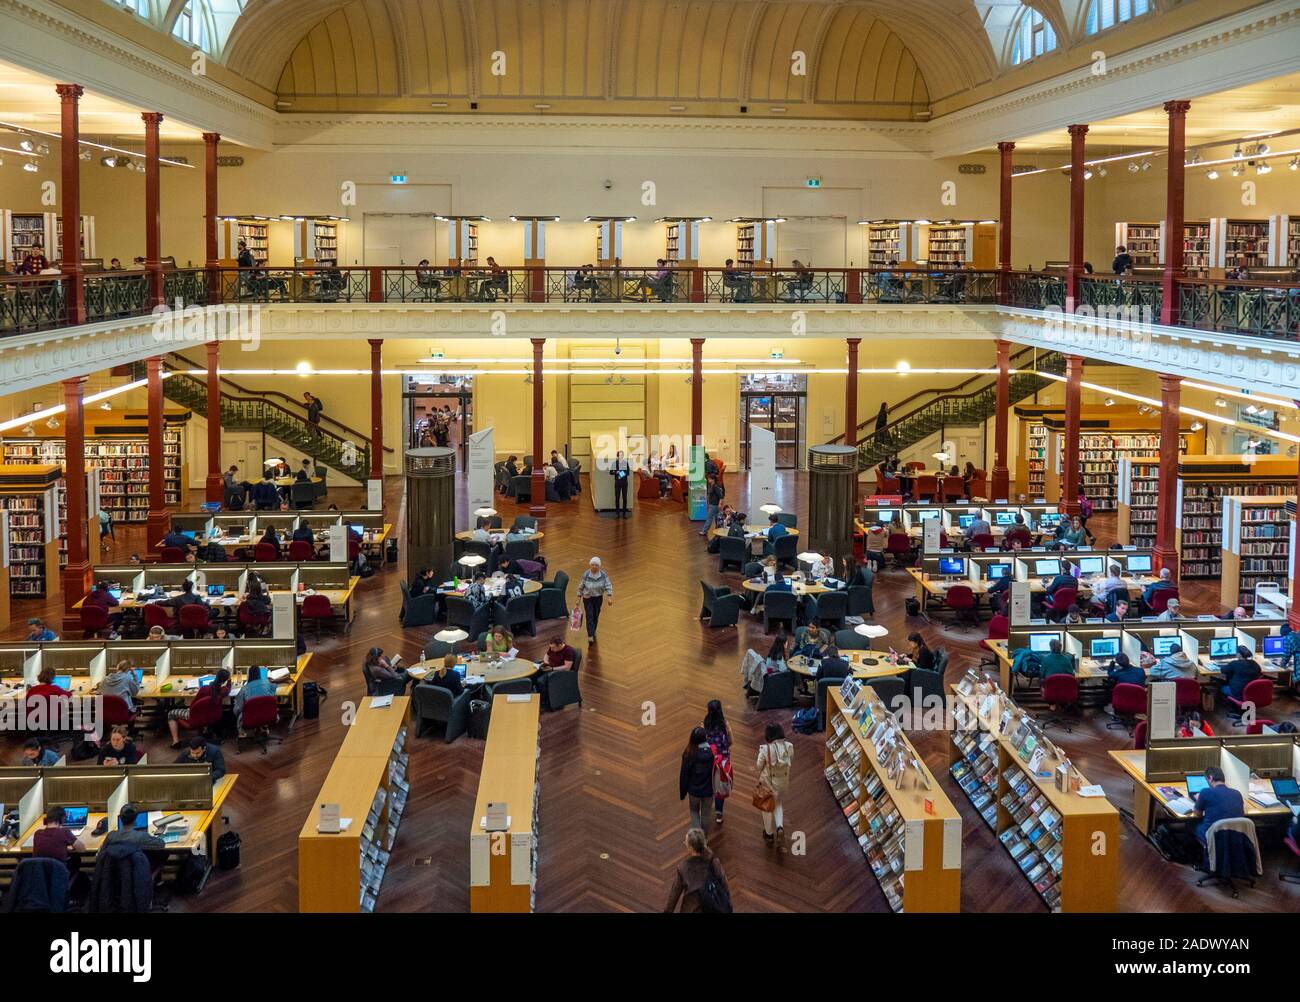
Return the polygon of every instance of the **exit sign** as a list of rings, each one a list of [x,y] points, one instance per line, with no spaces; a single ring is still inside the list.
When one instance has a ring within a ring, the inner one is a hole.
[[[407,183],[407,175],[395,173],[390,176],[391,183],[395,185],[403,185]]]
[[[811,188],[821,188],[821,177],[810,177],[806,179],[806,187]]]

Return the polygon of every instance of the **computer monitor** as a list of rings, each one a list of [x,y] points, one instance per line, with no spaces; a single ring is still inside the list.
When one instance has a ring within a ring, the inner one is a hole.
[[[207,594],[211,597],[220,597],[224,595],[224,585],[220,584],[207,585]]]
[[[1152,653],[1158,657],[1165,657],[1172,653],[1174,647],[1179,644],[1179,638],[1176,636],[1155,636],[1152,641]]]
[[[88,806],[78,806],[68,807],[64,806],[64,826],[75,833],[87,825],[89,810]]]
[[[357,524],[351,524],[350,527],[351,532],[359,536],[364,536],[364,526]]]
[[[1285,654],[1284,645],[1284,638],[1281,636],[1268,636],[1263,639],[1263,655],[1270,658],[1283,656]]]
[[[198,679],[198,686],[201,688],[210,684],[215,680],[215,674],[210,674],[201,676]]]
[[[135,669],[131,672],[134,675],[137,685],[143,685],[144,669]]]
[[[1058,512],[1041,513],[1038,517],[1038,523],[1040,527],[1049,528],[1055,528],[1062,521],[1063,515]]]
[[[1295,797],[1300,796],[1300,786],[1295,778],[1289,777],[1283,778],[1275,778],[1271,780],[1274,795],[1278,797]]]
[[[966,514],[962,514],[958,516],[958,524],[960,528],[965,529],[969,528],[974,522],[977,516],[973,513]]]
[[[196,532],[192,530],[182,530],[181,535],[192,541],[196,541]]]
[[[941,557],[938,562],[939,571],[940,575],[953,576],[965,575],[966,571],[966,563],[965,558],[957,557]]]
[[[895,510],[881,510],[876,512],[876,521],[882,524],[893,523],[896,514]]]
[[[123,590],[120,588],[110,588],[109,593],[115,600],[120,600],[123,593]]]
[[[1237,640],[1233,637],[1224,637],[1220,638],[1212,638],[1209,643],[1209,654],[1212,660],[1234,658],[1237,653]]]
[[[1009,576],[1012,570],[1012,565],[1008,563],[994,563],[985,565],[986,574],[989,580],[1001,580]]]
[[[1034,561],[1034,573],[1038,576],[1042,577],[1055,576],[1061,574],[1061,564],[1059,559],[1039,559]]]
[[[1077,562],[1079,569],[1081,575],[1094,575],[1102,573],[1105,569],[1103,557],[1085,557],[1079,558]]]
[[[1029,646],[1031,651],[1035,653],[1046,653],[1050,652],[1052,642],[1060,639],[1057,633],[1036,633],[1029,636]]]
[[[1119,653],[1120,641],[1119,637],[1105,637],[1103,638],[1095,638],[1090,641],[1090,656],[1094,659],[1114,658]]]
[[[148,827],[148,813],[143,811],[136,814],[132,827],[136,830],[143,831],[147,831]],[[118,829],[121,830],[126,827],[121,818],[119,816],[118,823]]]
[[[54,685],[66,690],[71,688],[71,675],[56,675],[53,680]]]
[[[1015,524],[1015,517],[1016,513],[1011,511],[1000,511],[995,513],[995,524],[999,526],[1009,526]]]
[[[1208,788],[1209,784],[1207,779],[1201,774],[1188,774],[1186,777],[1186,783],[1189,796],[1194,797],[1204,790]]]
[[[1130,574],[1143,574],[1150,573],[1152,569],[1152,558],[1150,554],[1134,554],[1127,557],[1127,568]]]
[[[937,519],[940,517],[940,511],[936,509],[927,509],[916,512],[918,521],[923,522],[930,520]]]

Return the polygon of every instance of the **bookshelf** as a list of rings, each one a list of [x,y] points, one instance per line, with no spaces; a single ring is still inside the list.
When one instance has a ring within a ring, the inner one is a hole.
[[[1120,498],[1119,462],[1124,458],[1131,462],[1142,459],[1159,457],[1160,437],[1159,432],[1141,431],[1118,431],[1109,429],[1103,432],[1091,432],[1080,435],[1080,481],[1097,511],[1116,511]],[[1188,445],[1186,436],[1180,436],[1180,453],[1185,453]],[[1064,437],[1060,436],[1058,446],[1063,452]]]
[[[1119,513],[1117,537],[1121,543],[1145,548],[1154,546],[1156,540],[1159,468],[1158,461],[1136,461],[1126,457],[1120,459],[1118,465],[1118,476],[1121,493],[1118,508]]]
[[[1165,227],[1163,222],[1118,222],[1116,226],[1116,246],[1126,246],[1135,266],[1155,266],[1163,263],[1164,254]]]
[[[390,706],[377,706],[375,697],[363,700],[297,839],[299,912],[373,912],[409,792],[407,766],[409,757],[410,697],[392,697]],[[351,819],[347,827],[338,833],[321,833],[318,828],[321,804],[338,805],[340,819]]]
[[[920,257],[920,229],[913,222],[900,220],[867,223],[868,265],[870,269],[880,270],[892,267],[913,268]]]
[[[85,461],[86,469],[100,469],[100,506],[118,524],[147,522],[149,499],[148,471],[150,461],[148,439],[145,435],[101,435],[86,438]],[[62,465],[65,458],[65,441],[61,437],[5,439],[0,455],[6,464],[39,462]],[[169,506],[180,506],[185,478],[180,430],[165,427],[163,432],[165,504]]]
[[[823,768],[834,797],[862,849],[867,862],[894,912],[956,912],[960,910],[961,816],[873,690],[849,678],[840,689],[828,690],[827,711],[828,726]]]
[[[51,464],[7,464],[0,467],[0,502],[6,514],[8,528],[6,541],[9,577],[9,593],[12,598],[45,598],[57,592],[59,587],[60,541],[57,535],[57,517],[56,486],[62,472],[59,466]]]
[[[737,240],[736,261],[740,267],[770,267],[776,248],[775,229],[778,219],[762,218],[736,218],[731,221],[737,223]]]
[[[1045,497],[1048,440],[1048,429],[1045,423],[1036,421],[1029,423],[1027,430],[1026,457],[1027,476],[1025,494],[1031,498]]]
[[[1183,227],[1184,267],[1188,273],[1203,274],[1210,268],[1210,225],[1208,221],[1185,221]]]
[[[469,828],[470,852],[470,912],[475,913],[529,913],[534,909],[536,888],[540,695],[535,694],[500,694],[493,699],[487,740],[484,750],[477,797]],[[487,829],[489,805],[503,804],[506,816],[503,828]]]
[[[1119,812],[1102,796],[1084,797],[1077,791],[1088,788],[1088,783],[1046,738],[1035,722],[993,683],[979,678],[973,669],[954,687],[956,727],[951,731],[949,772],[1051,912],[1107,912],[1115,910],[1119,870]]]
[[[930,268],[938,270],[953,270],[969,267],[981,270],[990,270],[996,268],[996,223],[957,222],[953,223],[936,223],[929,226],[928,239],[927,263]]]
[[[698,264],[699,250],[699,229],[701,223],[710,221],[710,217],[666,217],[657,221],[665,224],[665,247],[664,258],[668,263],[684,267],[694,267]]]
[[[681,262],[681,234],[682,224],[674,222],[667,225],[665,231],[665,260],[671,264]]]
[[[478,224],[485,219],[480,216],[448,216],[441,218],[448,223],[448,244],[449,266],[453,268],[478,266]]]
[[[334,217],[320,218],[295,217],[293,221],[294,225],[294,261],[307,266],[336,267],[338,259],[338,230],[340,220]]]
[[[1272,219],[1243,219],[1221,218],[1212,219],[1209,224],[1209,268],[1218,269],[1232,268],[1242,264],[1251,269],[1270,266],[1270,246],[1277,243],[1276,236],[1273,232],[1276,217]]]
[[[250,252],[258,265],[265,265],[269,257],[269,231],[270,217],[262,216],[224,216],[219,219],[217,231],[218,239],[218,261],[224,267],[236,267],[238,257],[238,245],[240,240],[246,241]]]
[[[1286,216],[1285,240],[1286,256],[1283,265],[1294,270],[1300,270],[1300,217]]]
[[[1240,456],[1207,456],[1183,460],[1179,465],[1177,516],[1177,535],[1182,577],[1190,579],[1213,579],[1223,574],[1222,554],[1224,518],[1223,499],[1227,497],[1265,497],[1290,494],[1295,488],[1295,461],[1271,457],[1257,457],[1253,463],[1245,464]]]
[[[1223,520],[1221,566],[1221,602],[1230,609],[1241,606],[1250,612],[1254,612],[1256,585],[1275,584],[1283,593],[1288,592],[1292,573],[1295,527],[1295,497],[1280,495],[1251,497],[1228,496],[1222,499]]]
[[[0,261],[12,271],[21,263],[25,254],[38,245],[49,262],[58,262],[62,257],[62,217],[56,212],[23,212],[6,209],[0,211]],[[79,242],[82,259],[95,257],[95,218],[89,215],[81,215],[80,220]]]

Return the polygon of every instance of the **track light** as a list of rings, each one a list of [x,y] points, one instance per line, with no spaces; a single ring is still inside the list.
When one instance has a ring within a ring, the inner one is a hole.
[[[1289,169],[1294,172],[1300,170],[1300,156],[1292,158],[1288,165]]]
[[[49,419],[47,420],[46,425],[50,430],[56,430],[60,427],[60,423],[55,415],[51,415]]]
[[[1198,420],[1191,423],[1190,430],[1194,432],[1198,432],[1204,428],[1204,424]]]
[[[19,147],[25,152],[31,153],[35,151],[35,145],[30,140],[24,139],[19,142]]]
[[[49,155],[50,151],[49,145],[45,143],[37,144],[36,151],[41,156]]]
[[[1232,155],[1234,159],[1241,159],[1244,154],[1241,146],[1237,145]]]
[[[102,166],[112,168],[116,167],[118,162],[116,157],[111,155],[103,156],[100,161]]]
[[[1145,172],[1150,170],[1152,166],[1151,162],[1148,160],[1144,160],[1141,165],[1141,170]]]
[[[1139,164],[1135,161],[1129,163],[1128,168],[1129,172],[1134,174],[1138,173],[1140,169]]]
[[[1271,173],[1272,169],[1271,165],[1266,161],[1260,163],[1257,168],[1257,175],[1265,175]]]
[[[1235,177],[1240,177],[1244,172],[1244,168],[1241,164],[1237,164],[1232,167],[1231,174]]]
[[[108,400],[104,400],[100,405],[100,409],[104,411],[110,411],[113,409],[111,404]]]
[[[1210,169],[1206,175],[1207,179],[1212,180],[1217,180],[1220,176],[1218,171],[1214,169]]]
[[[92,153],[88,150],[82,150],[79,154],[79,160],[84,161],[90,161],[92,158]]]
[[[1214,405],[1218,408],[1227,408],[1227,403],[1226,399],[1220,396],[1214,400]]]
[[[1266,142],[1260,142],[1256,148],[1256,153],[1260,155],[1266,155],[1271,151],[1271,147]]]
[[[1084,176],[1085,181],[1091,180],[1094,177],[1093,172],[1089,169],[1085,169],[1083,176]]]
[[[1097,173],[1103,178],[1107,176],[1108,172],[1107,168],[1103,165],[1104,166],[1099,166]]]
[[[29,161],[23,164],[23,170],[30,173],[34,173],[39,171],[38,165],[34,162]]]
[[[1106,397],[1103,404],[1107,407],[1111,407],[1115,405],[1116,401],[1113,397]]]

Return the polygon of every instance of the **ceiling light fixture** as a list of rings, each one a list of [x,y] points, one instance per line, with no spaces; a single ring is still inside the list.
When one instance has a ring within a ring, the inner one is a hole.
[[[1218,171],[1214,169],[1210,169],[1206,175],[1207,179],[1212,180],[1217,180],[1220,176]]]
[[[1190,429],[1194,432],[1198,432],[1204,428],[1204,424],[1198,420],[1190,424]]]
[[[1135,174],[1139,172],[1140,168],[1139,164],[1136,162],[1131,162],[1128,167],[1129,172]]]
[[[1261,142],[1256,146],[1256,153],[1260,155],[1265,155],[1269,153],[1271,149],[1267,143]]]
[[[20,149],[29,153],[35,152],[35,144],[30,140],[24,139],[19,142]]]
[[[1232,167],[1231,173],[1235,177],[1240,177],[1244,172],[1244,168],[1241,164],[1237,164]]]
[[[1257,168],[1257,175],[1265,175],[1271,173],[1272,169],[1271,165],[1266,161],[1260,163]]]
[[[1226,399],[1220,396],[1214,400],[1214,406],[1218,408],[1227,408],[1227,403]]]
[[[1243,152],[1242,147],[1238,144],[1234,150],[1232,155],[1234,159],[1240,159],[1244,156]]]
[[[51,430],[56,430],[60,427],[60,423],[55,415],[51,415],[45,425]]]
[[[23,166],[23,170],[27,172],[34,173],[39,171],[38,165],[34,162],[28,161]]]
[[[1104,404],[1106,407],[1110,407],[1114,406],[1116,402],[1114,398],[1109,396],[1104,399]]]
[[[1085,169],[1083,176],[1084,176],[1085,181],[1091,180],[1094,177],[1093,172],[1089,169]]]
[[[1152,166],[1151,162],[1148,160],[1144,160],[1141,165],[1141,170],[1145,172],[1150,170]]]
[[[113,409],[111,404],[108,400],[104,400],[100,405],[100,409],[106,411],[110,411]]]
[[[1100,177],[1106,177],[1108,173],[1106,166],[1099,166],[1097,172]]]
[[[1296,171],[1300,170],[1300,157],[1293,157],[1289,163],[1288,166],[1291,171]]]

